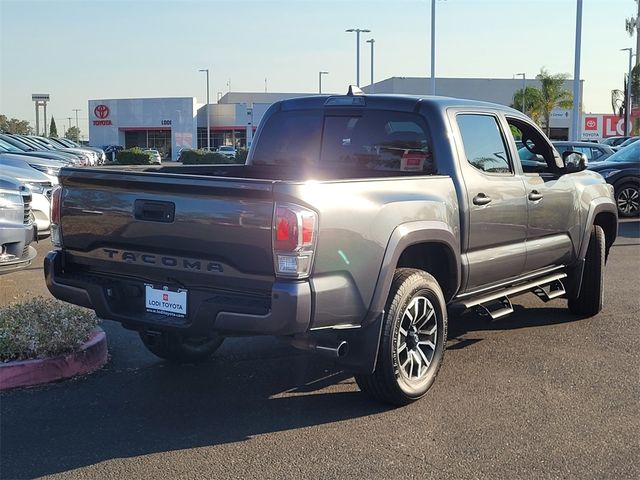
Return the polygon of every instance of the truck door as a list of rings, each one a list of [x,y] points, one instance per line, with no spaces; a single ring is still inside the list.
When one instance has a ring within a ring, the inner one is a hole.
[[[507,116],[506,120],[510,128],[507,135],[511,136],[513,131],[519,134],[523,146],[518,151],[516,162],[521,164],[527,199],[529,215],[527,235],[525,271],[531,272],[542,268],[570,263],[574,257],[581,231],[580,226],[578,190],[571,175],[563,175],[560,168],[562,161],[544,135],[531,123],[522,119]]]
[[[524,183],[521,176],[516,174],[510,152],[498,118],[494,115],[486,113],[459,113],[455,116],[459,134],[457,141],[460,154],[460,166],[466,190],[466,203],[460,207],[466,211],[466,242],[463,246],[463,263],[466,259],[467,275],[466,291],[501,281],[523,273],[526,255],[525,245],[527,230],[527,202]]]

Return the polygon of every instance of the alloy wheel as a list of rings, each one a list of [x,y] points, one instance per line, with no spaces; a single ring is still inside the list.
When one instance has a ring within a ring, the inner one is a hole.
[[[425,377],[435,355],[437,339],[437,317],[436,311],[432,304],[426,297],[414,297],[403,313],[399,327],[399,334],[396,341],[396,351],[400,373],[410,381],[419,381]]]

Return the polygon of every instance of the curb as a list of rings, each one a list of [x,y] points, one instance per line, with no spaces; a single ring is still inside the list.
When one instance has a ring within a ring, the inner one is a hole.
[[[107,361],[107,344],[105,331],[97,327],[91,334],[89,340],[82,345],[79,351],[66,355],[41,359],[25,360],[0,363],[0,391],[14,388],[39,385],[90,373],[103,366]]]

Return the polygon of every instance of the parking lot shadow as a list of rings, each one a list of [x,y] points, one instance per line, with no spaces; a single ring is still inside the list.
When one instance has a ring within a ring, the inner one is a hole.
[[[370,400],[351,385],[352,377],[337,370],[326,360],[288,349],[276,349],[284,355],[264,359],[221,356],[204,364],[178,367],[153,359],[143,368],[114,368],[113,364],[89,377],[48,386],[4,393],[0,399],[1,426],[0,473],[1,478],[28,478],[62,472],[107,460],[242,441],[255,435],[331,423],[378,413],[389,409]],[[329,392],[320,389],[346,381]]]

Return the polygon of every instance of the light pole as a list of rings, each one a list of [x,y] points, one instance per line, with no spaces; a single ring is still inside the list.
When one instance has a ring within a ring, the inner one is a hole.
[[[522,76],[523,81],[522,94],[522,112],[526,115],[525,97],[526,87],[526,73],[517,73],[514,75],[518,76]]]
[[[580,66],[581,44],[582,18],[582,0],[577,0],[576,19],[575,51],[574,62],[574,73],[573,96],[572,124],[571,133],[571,139],[576,142],[579,138],[580,113],[579,109],[580,103]]]
[[[75,141],[78,142],[80,141],[80,136],[78,118],[78,112],[82,109],[73,109],[74,113],[75,111],[76,121],[76,137]]]
[[[431,0],[431,95],[435,95],[436,91],[435,84],[435,10],[435,4],[436,0]]]
[[[319,82],[319,94],[322,94],[322,75],[326,75],[330,72],[324,71],[319,71],[319,76],[318,74]]]
[[[356,32],[356,84],[359,88],[360,84],[360,33],[368,33],[371,31],[367,29],[362,29],[356,28],[358,29],[348,29],[344,31],[349,33]]]
[[[209,105],[210,101],[209,94],[209,69],[200,69],[199,72],[206,72],[206,100],[207,104],[206,106],[207,128],[207,151],[210,151],[211,144],[210,139],[210,124]]]
[[[631,82],[632,66],[633,48],[625,48],[620,51],[628,51],[629,53],[628,67],[627,82],[627,86],[625,94],[625,122],[624,135],[626,136],[630,135],[631,130],[630,125],[631,103]]]
[[[375,39],[371,38],[365,42],[371,44],[371,62],[370,60],[371,66],[371,70],[370,89],[370,93],[374,93],[374,85],[373,87],[374,81],[374,47]]]

